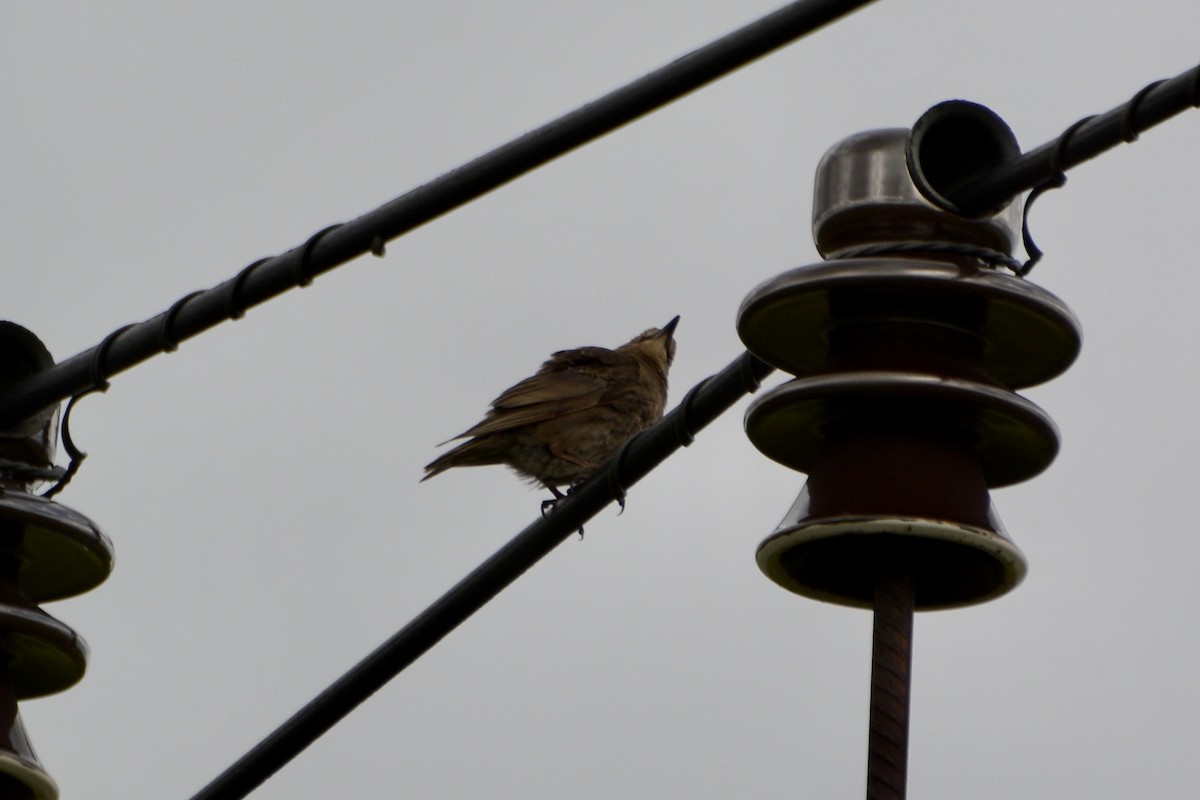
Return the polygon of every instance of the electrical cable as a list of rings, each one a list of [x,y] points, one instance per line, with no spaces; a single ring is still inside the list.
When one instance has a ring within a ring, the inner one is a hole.
[[[697,385],[672,412],[631,440],[591,478],[555,504],[553,510],[538,518],[405,626],[317,696],[200,791],[190,800],[239,800],[252,791],[433,646],[610,503],[623,500],[627,489],[647,474],[745,395],[754,391],[773,368],[746,351],[722,370]]]

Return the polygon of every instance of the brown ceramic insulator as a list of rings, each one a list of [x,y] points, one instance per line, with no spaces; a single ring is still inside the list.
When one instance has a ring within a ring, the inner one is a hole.
[[[0,659],[0,798],[16,800],[56,800],[59,794],[56,784],[40,763],[29,740],[18,712],[17,697],[14,692],[6,664]]]

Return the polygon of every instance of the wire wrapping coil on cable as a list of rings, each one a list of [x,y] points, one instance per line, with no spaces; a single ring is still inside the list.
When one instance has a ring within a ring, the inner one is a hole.
[[[1035,200],[1047,191],[1060,188],[1067,183],[1065,168],[1065,151],[1072,137],[1082,127],[1094,119],[1096,115],[1089,115],[1077,121],[1067,128],[1057,139],[1052,153],[1051,168],[1052,175],[1032,190],[1024,206],[1022,217],[1022,240],[1027,253],[1027,259],[1023,265],[1015,271],[1018,277],[1025,277],[1043,257],[1044,253],[1033,240],[1028,223],[1030,209]]]
[[[109,333],[101,342],[94,351],[90,367],[92,382],[91,387],[71,397],[63,414],[60,433],[64,447],[69,459],[68,465],[57,482],[43,493],[42,497],[49,499],[63,490],[78,472],[88,454],[75,444],[70,428],[71,415],[79,400],[93,393],[105,393],[110,385],[105,364],[108,351],[114,341],[123,333],[133,327],[133,324],[128,324]]]

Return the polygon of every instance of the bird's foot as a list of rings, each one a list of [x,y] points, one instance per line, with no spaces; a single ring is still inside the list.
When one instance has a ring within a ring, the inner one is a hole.
[[[543,517],[547,516],[549,512],[555,508],[558,502],[566,496],[555,487],[556,486],[548,485],[545,487],[553,494],[553,498],[542,501],[541,506],[541,513]]]
[[[562,493],[555,486],[546,486],[553,493],[554,497],[542,501],[541,506],[541,513],[544,518],[549,515],[561,500],[573,493],[574,487],[569,488],[566,494]],[[578,532],[581,541],[584,537],[584,527],[579,527]]]
[[[619,506],[619,510],[618,515],[624,512],[626,504],[626,495],[624,490],[614,491],[614,497],[615,501]],[[575,490],[584,484],[589,479],[585,479],[571,485],[566,495],[574,494]]]

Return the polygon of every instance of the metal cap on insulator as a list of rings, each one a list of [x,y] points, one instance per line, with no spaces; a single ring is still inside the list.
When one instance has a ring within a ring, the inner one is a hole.
[[[828,150],[819,164],[814,185],[813,234],[818,251],[827,259],[842,258],[897,245],[959,245],[1008,256],[1021,238],[1020,202],[1014,201],[976,217],[963,217],[941,193],[952,193],[957,175],[969,171],[965,163],[977,159],[976,169],[992,166],[1021,152],[1014,135],[1001,119],[983,106],[963,101],[947,101],[925,115],[926,125],[875,130],[852,135]],[[954,155],[933,156],[948,148],[954,151]]]
[[[0,429],[0,476],[16,472],[20,478],[51,467],[54,459],[58,427],[58,406],[54,405],[40,410],[6,429]],[[30,377],[53,366],[54,359],[45,346],[32,332],[12,322],[0,321],[0,386],[8,385]]]

